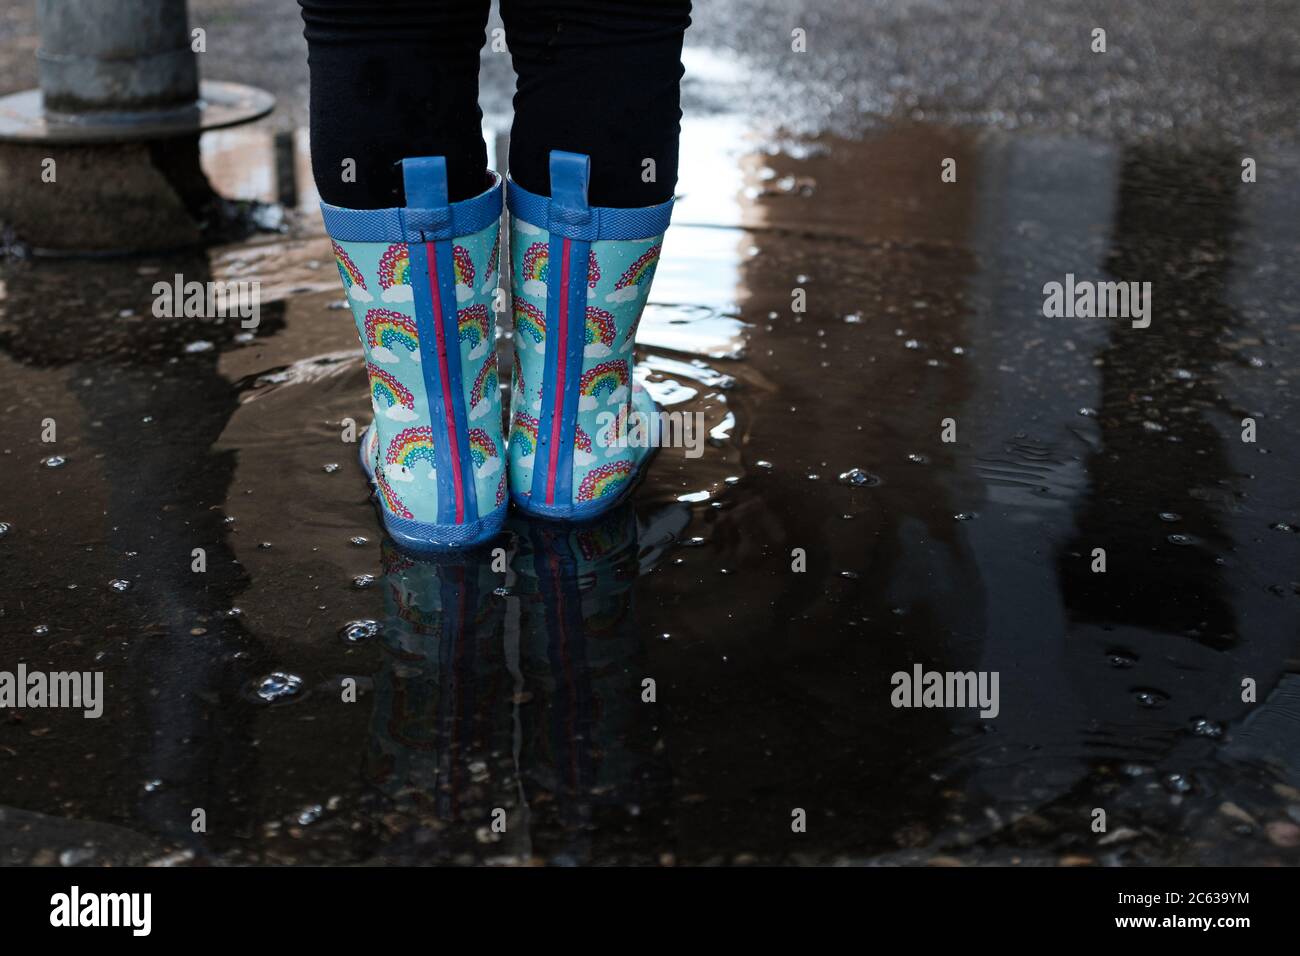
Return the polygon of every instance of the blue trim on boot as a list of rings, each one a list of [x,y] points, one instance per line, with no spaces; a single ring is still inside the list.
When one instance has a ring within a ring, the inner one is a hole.
[[[502,181],[499,174],[489,171],[491,182],[487,189],[476,197],[444,205],[415,206],[416,199],[407,193],[408,206],[369,210],[357,210],[334,206],[324,202],[320,204],[327,233],[334,239],[342,241],[395,242],[417,242],[447,240],[479,232],[500,218],[503,205]],[[405,164],[426,162],[422,160],[403,160],[404,174],[410,171]],[[414,170],[419,178],[426,172],[418,166]]]
[[[551,198],[530,192],[511,179],[507,183],[507,204],[512,215],[528,223],[545,228],[552,234],[586,242],[605,240],[629,240],[650,238],[665,232],[669,226],[674,199],[659,205],[640,208],[588,207],[580,210],[565,206],[562,197]],[[576,157],[588,163],[588,157],[556,150],[552,152],[551,176],[556,176],[555,158],[559,157],[566,174],[572,167],[572,162],[564,157]],[[582,177],[584,196],[586,180],[585,173]]]

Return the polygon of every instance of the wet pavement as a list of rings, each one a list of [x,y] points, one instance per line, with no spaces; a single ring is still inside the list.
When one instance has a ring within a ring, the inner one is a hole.
[[[0,862],[66,864],[118,862],[882,863],[977,864],[1295,863],[1300,857],[1300,398],[1299,149],[1264,88],[1225,135],[1163,137],[1157,121],[1128,136],[1091,128],[892,115],[856,129],[775,127],[750,104],[687,112],[679,204],[638,340],[638,367],[662,405],[703,415],[711,434],[699,459],[665,448],[631,505],[582,530],[512,521],[504,568],[488,554],[415,562],[383,542],[345,424],[369,420],[364,364],[313,203],[303,134],[283,120],[204,138],[204,167],[224,195],[287,203],[284,230],[208,251],[146,259],[0,263],[0,669],[103,670],[105,714],[11,709],[0,714]],[[153,284],[179,273],[190,280],[261,280],[261,323],[153,317]],[[1000,713],[893,707],[891,674],[922,668],[999,673]],[[1044,284],[1066,278],[1151,282],[1153,321],[1044,317]],[[716,96],[744,65],[711,35],[707,16],[688,62]],[[1258,164],[1258,182],[1242,183],[1240,137]],[[940,180],[943,159],[956,160],[956,182]],[[752,82],[780,86],[783,65]]]

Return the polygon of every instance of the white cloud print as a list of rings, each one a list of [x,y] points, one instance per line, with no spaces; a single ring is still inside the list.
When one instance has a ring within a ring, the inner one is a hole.
[[[586,411],[594,410],[598,407],[598,403],[596,397],[591,395],[580,395],[579,400],[579,410]]]
[[[353,284],[349,289],[349,296],[354,300],[360,302],[369,302],[373,301],[373,295],[365,288],[357,284]]]
[[[476,475],[481,478],[487,478],[497,473],[500,469],[501,464],[499,458],[492,457],[487,459],[481,467],[475,470]]]
[[[625,402],[629,394],[629,390],[627,386],[620,386],[611,392],[607,400],[607,405],[613,405]]]
[[[458,283],[455,287],[455,291],[456,297],[459,302],[464,302],[474,298],[474,290],[468,285]]]
[[[517,464],[522,467],[531,469],[534,465],[535,455],[533,452],[528,454],[519,456],[516,460]]]
[[[523,291],[528,295],[538,298],[544,299],[547,295],[547,287],[545,282],[539,279],[527,279],[523,284]]]
[[[381,345],[376,347],[371,350],[371,356],[372,360],[381,364],[395,364],[400,361],[399,357],[389,349]]]
[[[579,449],[575,449],[573,456],[574,463],[581,466],[591,465],[597,460],[595,456],[589,452]]]
[[[639,289],[637,285],[629,285],[622,288],[616,289],[606,295],[605,301],[611,303],[620,303],[632,301],[638,295]]]
[[[385,416],[391,420],[403,422],[415,420],[418,416],[414,411],[399,404],[394,404],[385,411]]]
[[[400,482],[410,482],[414,480],[414,476],[409,468],[400,463],[388,463],[384,465],[384,471],[385,475],[389,481]]]
[[[411,286],[407,285],[397,285],[388,288],[383,291],[381,295],[382,300],[390,303],[401,302],[408,302],[413,301],[413,292]]]
[[[609,347],[599,342],[587,344],[584,349],[584,357],[602,358],[611,354]]]
[[[470,420],[477,420],[490,412],[492,405],[490,398],[485,397],[472,407],[469,414]]]
[[[530,235],[537,235],[543,232],[541,228],[516,218],[512,219],[512,227],[521,234]]]

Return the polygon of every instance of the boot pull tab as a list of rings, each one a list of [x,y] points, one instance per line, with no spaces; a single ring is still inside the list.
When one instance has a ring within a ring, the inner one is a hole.
[[[585,225],[591,221],[592,215],[587,196],[590,173],[590,156],[559,150],[551,150],[549,160],[550,183],[551,191],[549,216],[554,222],[572,225]]]
[[[451,222],[446,162],[443,156],[404,158],[401,162],[406,205],[404,211],[406,228],[422,232],[422,242],[448,238]]]

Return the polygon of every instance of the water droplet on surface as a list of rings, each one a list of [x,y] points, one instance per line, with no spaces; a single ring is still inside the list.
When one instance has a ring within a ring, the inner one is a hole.
[[[1163,708],[1169,699],[1168,695],[1158,690],[1144,689],[1134,690],[1134,696],[1139,706],[1150,709],[1158,709]]]
[[[973,520],[977,517],[976,513],[970,512],[959,512],[953,515],[954,519],[958,521],[968,521]]]
[[[1181,515],[1173,512],[1162,512],[1158,514],[1161,521],[1170,522],[1177,522],[1182,520]]]
[[[154,793],[161,789],[163,785],[163,781],[160,779],[147,780],[143,785],[143,789],[148,793]]]
[[[299,825],[306,826],[310,825],[320,819],[324,811],[324,807],[319,804],[314,804],[303,809],[296,818]]]
[[[332,474],[338,471],[341,466],[337,463],[328,463],[323,466],[323,471],[328,474]]]
[[[58,468],[62,467],[66,464],[67,460],[64,456],[52,456],[42,459],[42,464],[48,468]]]
[[[368,544],[368,539],[363,536],[354,536],[349,539],[350,544],[360,547]]]
[[[772,462],[764,460],[759,460],[755,463],[756,467],[766,470],[770,470],[774,468],[774,466]]]
[[[283,671],[275,671],[257,681],[253,689],[255,697],[265,703],[278,703],[294,699],[302,692],[302,677]]]
[[[33,635],[38,637],[47,636],[50,632],[48,625],[41,624],[35,626],[33,629]]]
[[[380,635],[382,631],[382,625],[378,621],[370,619],[361,619],[346,623],[340,630],[340,636],[345,643],[356,644],[368,641]]]
[[[1171,544],[1178,546],[1189,546],[1193,544],[1193,540],[1190,536],[1182,534],[1172,534],[1167,536],[1167,541]]]
[[[1191,725],[1191,732],[1196,736],[1217,739],[1222,737],[1224,732],[1222,725],[1206,718],[1194,718]]]
[[[368,589],[374,585],[376,578],[370,574],[361,574],[355,576],[352,580],[352,584],[353,588],[360,590]]]
[[[8,522],[0,522],[0,539],[2,539],[11,533],[14,527]]]
[[[913,453],[907,456],[907,461],[917,464],[925,464],[929,463],[929,459],[925,454]]]
[[[270,541],[263,541],[258,544],[258,549],[263,550],[268,550],[272,549],[273,545]]]
[[[839,475],[837,479],[840,483],[854,487],[875,487],[881,484],[881,479],[875,475],[855,467]]]
[[[187,344],[184,348],[185,354],[200,354],[212,351],[215,347],[213,342],[206,340],[197,340]]]
[[[1191,792],[1193,788],[1191,781],[1184,774],[1176,773],[1168,773],[1162,779],[1162,783],[1169,792],[1177,794],[1185,794]]]
[[[119,593],[123,593],[131,589],[132,584],[129,580],[121,579],[114,579],[109,582],[109,587]]]
[[[1081,407],[1077,410],[1077,414],[1084,417],[1096,417],[1097,414],[1096,410],[1089,407]]]

